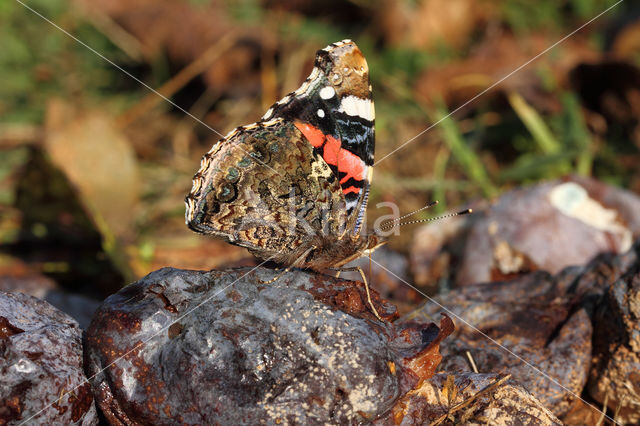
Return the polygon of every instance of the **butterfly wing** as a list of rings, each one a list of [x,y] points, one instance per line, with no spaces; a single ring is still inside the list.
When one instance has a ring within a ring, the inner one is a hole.
[[[246,247],[261,259],[270,259],[281,264],[291,264],[302,255],[315,239],[323,235],[342,235],[346,222],[346,203],[338,181],[326,162],[316,153],[298,128],[292,123],[276,119],[238,128],[218,143],[203,157],[200,169],[194,178],[192,190],[186,199],[186,223],[195,231],[220,237],[234,244]]]
[[[347,229],[354,235],[360,233],[366,208],[372,171],[375,142],[374,128],[375,116],[367,63],[362,53],[352,41],[346,40],[332,44],[317,52],[314,70],[299,89],[287,95],[268,110],[263,119],[281,118],[294,123],[313,147],[315,152],[327,163],[337,178],[346,201]]]

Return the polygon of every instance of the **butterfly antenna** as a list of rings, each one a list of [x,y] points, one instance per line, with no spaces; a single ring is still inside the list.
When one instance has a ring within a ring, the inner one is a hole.
[[[438,204],[439,203],[436,199],[436,201],[430,202],[428,203],[423,207],[410,213],[406,214],[399,218],[394,219],[379,226],[382,228],[388,228],[392,227],[397,223],[398,223],[402,220],[415,214],[430,208]]]
[[[403,222],[399,223],[398,226],[405,226],[405,225],[421,223],[434,221],[452,217],[464,215],[472,213],[474,211],[471,209],[467,209],[455,213],[451,213],[431,218],[426,219]]]

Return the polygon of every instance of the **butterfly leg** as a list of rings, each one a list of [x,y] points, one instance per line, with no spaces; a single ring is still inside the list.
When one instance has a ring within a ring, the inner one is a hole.
[[[259,280],[261,284],[270,284],[276,281],[281,278],[281,277],[292,269],[301,264],[306,258],[310,252],[317,248],[313,246],[307,250],[298,258],[290,265],[287,267],[280,273],[273,278],[267,281]]]
[[[355,267],[343,268],[337,269],[336,279],[341,272],[354,271],[358,271],[361,277],[364,284],[368,303],[371,309],[374,314],[380,321],[384,321],[379,314],[376,309],[372,301],[370,293],[369,286],[364,273],[361,267],[357,266]]]
[[[269,280],[260,280],[258,281],[262,284],[270,284],[276,281],[282,277],[285,274],[290,271],[293,267],[294,266],[290,266],[286,268],[280,273],[273,278]]]

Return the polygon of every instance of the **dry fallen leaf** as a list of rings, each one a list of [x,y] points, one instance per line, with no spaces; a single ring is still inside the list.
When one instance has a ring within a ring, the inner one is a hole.
[[[126,138],[116,127],[112,118],[107,113],[91,110],[82,110],[61,100],[52,100],[48,106],[44,147],[54,163],[66,176],[76,190],[82,204],[102,236],[102,245],[119,271],[128,279],[133,278],[129,260],[122,248],[132,237],[132,225],[139,192],[139,183],[137,162],[133,149]]]
[[[104,221],[116,236],[122,236],[129,232],[138,196],[138,175],[137,162],[132,148],[127,140],[113,124],[111,117],[102,112],[94,111],[80,111],[74,107],[60,100],[52,100],[48,107],[46,125],[45,148],[55,165],[62,170],[78,191],[84,205],[96,221]]]

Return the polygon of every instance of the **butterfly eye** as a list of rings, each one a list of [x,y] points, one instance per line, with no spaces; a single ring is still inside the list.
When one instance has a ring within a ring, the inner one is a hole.
[[[230,183],[224,183],[220,185],[216,194],[216,199],[222,202],[230,202],[234,200],[236,196],[236,189],[234,185]]]
[[[331,78],[332,78],[332,82],[333,84],[338,85],[342,82],[342,76],[338,73],[334,73]]]

